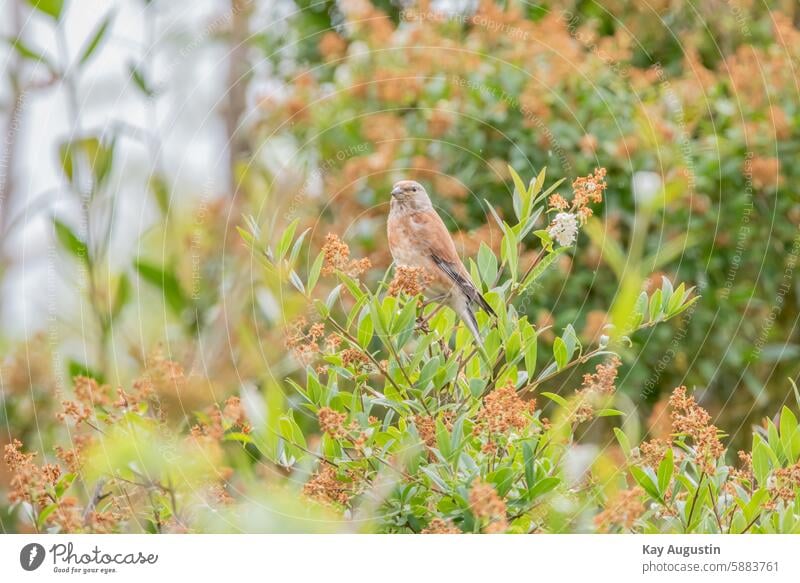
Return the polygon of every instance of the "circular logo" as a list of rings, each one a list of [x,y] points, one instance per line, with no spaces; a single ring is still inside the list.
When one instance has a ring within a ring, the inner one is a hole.
[[[45,550],[43,546],[37,543],[29,543],[23,547],[20,553],[20,563],[23,569],[27,571],[33,571],[40,567],[45,558]]]

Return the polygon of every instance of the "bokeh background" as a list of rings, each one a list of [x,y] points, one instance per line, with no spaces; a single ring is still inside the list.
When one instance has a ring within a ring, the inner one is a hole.
[[[46,458],[68,430],[54,418],[79,373],[122,387],[174,360],[187,372],[179,381],[158,383],[159,396],[176,426],[232,395],[269,394],[302,367],[284,347],[287,324],[303,314],[305,302],[262,275],[235,229],[249,216],[269,238],[297,218],[316,250],[330,231],[349,243],[353,256],[370,258],[374,280],[391,264],[384,234],[390,184],[402,177],[425,182],[465,256],[475,256],[482,241],[497,251],[502,238],[487,213],[484,198],[505,217],[511,214],[510,165],[527,178],[546,166],[549,180],[587,175],[597,166],[608,169],[606,198],[572,256],[565,255],[524,308],[540,326],[572,324],[586,342],[598,337],[633,254],[647,285],[660,286],[662,276],[694,285],[702,297],[682,318],[637,337],[626,351],[618,385],[644,437],[674,386],[687,384],[737,445],[793,396],[787,379],[800,376],[798,257],[800,253],[800,166],[800,3],[794,0],[556,2],[305,0],[102,1],[6,0],[1,7],[0,185],[0,445],[17,438]],[[15,517],[0,507],[3,531],[16,530]],[[580,380],[578,371],[563,383],[573,390]],[[9,475],[0,468],[0,491],[8,487]]]

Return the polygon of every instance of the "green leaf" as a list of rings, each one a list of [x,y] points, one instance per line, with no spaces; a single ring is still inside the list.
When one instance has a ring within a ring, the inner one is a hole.
[[[18,54],[22,58],[35,62],[44,64],[51,71],[55,71],[55,68],[47,56],[25,43],[21,38],[7,38],[6,41]]]
[[[668,306],[671,298],[673,294],[673,288],[672,284],[669,279],[662,275],[662,288],[661,286],[662,296],[661,300],[662,302],[662,306]]]
[[[537,197],[541,191],[543,187],[546,177],[546,167],[543,167],[535,179],[531,183],[529,191],[530,198]]]
[[[528,373],[528,378],[532,380],[536,369],[538,344],[538,338],[535,332],[532,337],[526,341],[525,352],[525,366]]]
[[[529,489],[528,496],[530,500],[532,500],[549,492],[556,488],[560,482],[560,479],[556,477],[545,477],[535,483],[533,487]]]
[[[312,229],[308,228],[297,238],[292,246],[289,256],[288,262],[290,266],[294,266],[298,256],[302,247],[303,242],[308,234]]]
[[[71,379],[73,379],[78,376],[81,376],[95,379],[101,384],[105,381],[104,374],[90,368],[89,366],[74,360],[69,360],[68,365],[68,372]]]
[[[61,0],[27,0],[27,3],[33,8],[51,17],[57,21],[62,16],[64,2]]]
[[[497,276],[498,268],[497,258],[488,246],[483,241],[481,243],[477,258],[478,267],[481,279],[484,283],[486,288],[489,289],[493,286]]]
[[[521,334],[518,328],[512,332],[512,333],[506,341],[505,345],[506,351],[506,361],[510,363],[514,363],[520,354],[521,344]]]
[[[59,503],[51,503],[43,508],[39,513],[36,519],[36,523],[39,530],[44,530],[46,523],[47,518],[59,507]]]
[[[526,494],[526,498],[530,499],[530,490],[535,483],[535,462],[532,444],[528,442],[523,442],[523,457],[525,481],[529,492]]]
[[[651,321],[657,320],[661,310],[662,302],[662,289],[657,289],[652,295],[650,299],[649,308],[649,316]]]
[[[118,282],[111,313],[112,318],[118,316],[119,314],[127,303],[130,296],[130,282],[128,277],[123,273],[120,277]]]
[[[604,417],[623,416],[626,414],[621,411],[615,409],[607,408],[598,410],[595,416],[600,417]]]
[[[518,242],[515,234],[511,228],[506,225],[503,226],[504,234],[501,246],[502,254],[501,252],[502,258],[507,264],[512,277],[512,281],[516,281],[518,269],[519,255]]]
[[[57,219],[53,218],[53,222],[57,239],[64,249],[83,262],[88,265],[90,261],[86,244],[64,223]]]
[[[163,299],[173,312],[180,315],[189,304],[189,301],[174,273],[168,272],[158,266],[146,261],[140,260],[135,261],[135,267],[142,279],[161,290]]]
[[[277,260],[279,261],[284,258],[291,244],[300,219],[298,218],[291,222],[284,231],[280,239],[276,250]]]
[[[698,295],[693,297],[684,303],[676,310],[670,314],[670,318],[674,317],[682,313],[692,306],[696,302],[702,297]]]
[[[614,427],[613,431],[626,457],[630,455],[631,449],[630,441],[624,431],[618,427]]]
[[[685,284],[681,283],[674,291],[671,296],[667,303],[666,312],[669,317],[680,307],[683,302],[685,293]]]
[[[86,64],[90,59],[104,40],[109,29],[111,23],[115,15],[115,11],[111,11],[100,23],[81,52],[81,55],[79,59],[79,64],[82,65]]]
[[[362,348],[367,349],[373,336],[374,329],[370,312],[366,307],[362,312],[359,321],[357,335],[358,343]]]
[[[567,406],[567,401],[561,396],[557,394],[549,392],[542,392],[541,395],[544,396],[560,405],[560,406],[565,407]]]
[[[324,254],[320,252],[314,262],[309,272],[308,277],[307,285],[308,293],[311,294],[316,286],[316,284],[318,281],[324,259]]]
[[[148,183],[149,190],[155,199],[161,213],[165,216],[168,214],[170,203],[170,192],[168,184],[162,175],[153,174]],[[249,234],[252,241],[252,235],[237,227],[237,229],[246,241],[251,242],[245,237],[244,233]]]
[[[771,468],[769,449],[767,445],[761,438],[755,437],[754,440],[755,441],[752,454],[752,464],[755,477],[760,486],[766,486],[768,476],[770,472]]]
[[[576,349],[580,346],[580,340],[579,340],[572,324],[567,324],[562,335],[567,351],[567,362],[569,362],[572,358]]]
[[[437,447],[442,455],[446,458],[448,458],[452,451],[449,431],[447,429],[441,419],[436,420],[436,439]]]
[[[568,361],[568,351],[565,341],[560,337],[556,337],[553,344],[553,353],[558,370],[562,370]]]
[[[525,203],[529,198],[528,193],[528,189],[522,179],[513,168],[509,164],[508,169],[514,184],[514,196],[520,203],[515,203],[515,207],[519,206],[520,207],[515,209],[517,215],[521,220],[522,213],[522,209]]]
[[[787,458],[789,465],[796,463],[800,454],[800,431],[798,431],[798,422],[796,417],[788,407],[784,406],[781,412],[780,423],[780,437],[784,452]]]
[[[659,465],[657,475],[659,492],[661,493],[662,498],[665,496],[671,480],[674,468],[674,456],[672,448],[670,446],[666,451],[664,458]]]
[[[448,489],[447,485],[438,473],[433,466],[424,466],[419,468],[439,489],[443,491],[447,491]]]
[[[132,80],[139,90],[148,97],[152,97],[155,95],[155,91],[151,87],[140,68],[133,63],[129,63],[128,66],[129,73]]]
[[[63,172],[69,181],[73,182],[76,177],[76,168],[80,167],[81,161],[85,162],[91,170],[94,181],[93,190],[97,190],[104,185],[109,176],[113,163],[115,148],[114,140],[107,144],[102,143],[98,137],[90,136],[64,142],[59,147]]]
[[[630,470],[633,477],[636,481],[645,491],[652,498],[659,501],[663,501],[661,495],[655,481],[652,476],[652,471],[642,469],[637,466],[631,466]]]
[[[289,279],[291,284],[301,293],[305,295],[306,293],[305,287],[301,279],[297,273],[292,269],[289,274]]]
[[[533,269],[526,280],[521,284],[523,288],[527,288],[531,284],[538,280],[560,255],[569,251],[572,247],[559,247],[543,257]]]

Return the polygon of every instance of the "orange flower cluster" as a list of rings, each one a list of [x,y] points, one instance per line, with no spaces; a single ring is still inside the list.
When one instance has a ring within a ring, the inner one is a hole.
[[[82,454],[92,442],[92,437],[88,435],[83,435],[79,434],[73,436],[71,442],[72,447],[68,449],[58,445],[54,448],[56,456],[66,467],[69,472],[76,473],[81,469],[84,461]]]
[[[477,424],[485,431],[491,433],[506,433],[513,429],[521,432],[530,424],[529,416],[535,412],[536,400],[525,401],[520,397],[510,380],[505,386],[496,388],[484,398],[483,405],[477,416]]]
[[[641,499],[644,491],[638,486],[631,489],[619,491],[608,503],[603,511],[598,514],[594,519],[594,523],[599,532],[609,532],[615,527],[630,529],[634,526],[635,521],[644,513],[645,509],[644,505]]]
[[[79,507],[76,499],[68,496],[58,497],[56,487],[62,475],[62,469],[54,464],[45,464],[38,466],[34,461],[36,453],[22,453],[22,443],[16,439],[4,447],[4,461],[13,473],[8,494],[9,501],[13,503],[25,502],[31,505],[36,513],[53,504],[53,508],[47,516],[45,524],[62,532],[91,532],[102,533],[111,532],[121,518],[113,512],[86,511]]]
[[[572,182],[573,198],[571,204],[561,194],[552,194],[548,200],[551,210],[576,214],[582,225],[593,213],[590,204],[595,203],[601,203],[603,199],[603,194],[607,187],[605,179],[607,172],[605,168],[596,168],[593,173],[587,176],[577,178]]]
[[[344,506],[348,504],[353,494],[352,488],[348,487],[344,482],[339,481],[335,467],[328,465],[323,465],[318,471],[303,487],[303,494],[308,497],[325,504],[339,504]]]
[[[56,415],[61,422],[70,417],[77,423],[88,423],[94,412],[95,407],[111,408],[112,402],[110,387],[106,385],[100,385],[95,379],[78,375],[74,380],[75,400],[62,400],[63,411]]]
[[[695,460],[705,473],[713,475],[716,467],[716,461],[724,454],[724,448],[718,436],[719,432],[716,426],[710,423],[711,418],[708,412],[696,404],[694,397],[687,396],[686,387],[682,386],[674,390],[669,401],[671,409],[672,429],[675,434],[686,435],[692,439],[695,451]]]
[[[732,479],[739,484],[743,484],[745,483],[751,485],[754,483],[754,477],[752,463],[752,454],[741,450],[737,453],[740,463],[740,467],[732,469],[730,474]],[[732,493],[735,493],[732,488],[731,487]]]
[[[4,447],[4,461],[13,473],[8,496],[10,502],[15,503],[24,501],[32,504],[45,505],[48,501],[48,485],[53,487],[60,476],[59,468],[48,464],[41,468],[34,463],[35,453],[22,453],[22,443],[15,438],[11,443]]]
[[[392,296],[397,296],[401,294],[405,294],[413,297],[423,293],[432,280],[432,276],[423,268],[419,267],[397,266],[393,279],[390,283],[388,290],[388,294]]]
[[[618,374],[618,369],[621,365],[620,359],[615,355],[609,359],[607,363],[597,365],[595,369],[596,372],[591,374],[585,374],[583,378],[582,390],[587,392],[591,391],[597,394],[608,396],[613,394],[616,389],[615,384]]]
[[[749,171],[752,181],[753,186],[757,189],[761,190],[777,186],[781,183],[780,162],[778,158],[770,157],[755,157],[750,161],[745,163],[745,172]]]
[[[306,364],[312,359],[314,353],[319,352],[320,348],[317,341],[324,336],[324,324],[319,322],[313,324],[309,326],[308,321],[302,317],[294,321],[289,327],[285,339],[285,345],[287,349],[291,350],[300,361]]]
[[[663,439],[656,438],[649,441],[642,442],[639,447],[639,458],[642,463],[652,468],[657,468],[666,454],[667,450],[671,447],[671,443]]]
[[[793,465],[785,468],[776,469],[774,473],[775,481],[774,485],[771,485],[770,489],[773,499],[778,499],[782,500],[788,505],[793,504],[797,499],[800,488],[800,461]]]
[[[506,516],[506,505],[495,489],[489,484],[476,480],[471,489],[469,495],[469,502],[472,513],[478,520],[485,520],[489,522],[484,528],[484,532],[489,533],[502,533],[508,529],[508,524]]]
[[[576,423],[581,423],[593,419],[595,411],[595,402],[611,396],[616,390],[615,383],[621,362],[617,356],[613,356],[604,364],[598,364],[595,368],[596,373],[584,374],[581,390],[576,391],[576,405],[573,414]]]
[[[328,407],[324,407],[319,410],[317,416],[320,430],[334,438],[341,438],[347,436],[347,430],[344,425],[347,415],[336,411]]]
[[[217,446],[224,437],[226,432],[231,429],[247,434],[252,431],[238,397],[232,396],[227,399],[223,409],[216,405],[207,408],[204,412],[207,420],[194,425],[190,432],[190,440],[203,441],[206,445]]]
[[[427,415],[416,415],[412,417],[417,430],[425,445],[432,448],[436,446],[436,424],[433,418]]]
[[[120,395],[120,399],[126,399],[129,407],[133,407],[142,401],[147,399],[154,394],[163,395],[181,395],[186,387],[187,379],[183,367],[177,362],[167,357],[163,352],[162,348],[158,347],[148,356],[145,362],[145,373],[133,383],[133,394],[126,393]]]
[[[368,270],[371,266],[369,259],[365,258],[358,260],[351,260],[349,246],[338,238],[338,236],[332,233],[328,233],[322,249],[324,256],[324,260],[322,272],[325,276],[333,273],[338,270],[352,276],[357,276]]]
[[[343,366],[362,372],[370,366],[371,362],[369,358],[365,353],[357,349],[349,348],[342,351],[340,354]]]
[[[241,404],[240,398],[236,396],[231,396],[226,401],[222,412],[222,416],[230,425],[239,429],[245,434],[250,433],[251,427],[247,419],[244,409]]]
[[[322,35],[318,47],[320,53],[327,62],[338,59],[345,55],[347,48],[347,43],[340,35],[333,31],[329,31]]]
[[[460,534],[463,532],[451,522],[440,518],[433,518],[427,527],[421,530],[421,534]]]

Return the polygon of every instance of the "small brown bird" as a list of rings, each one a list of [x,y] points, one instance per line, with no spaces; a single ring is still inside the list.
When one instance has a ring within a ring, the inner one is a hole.
[[[424,292],[428,299],[447,305],[460,316],[474,336],[478,345],[483,345],[473,307],[478,306],[496,318],[495,313],[477,289],[456,251],[454,242],[444,223],[433,207],[425,188],[416,181],[404,180],[396,183],[391,192],[391,203],[387,226],[390,251],[396,265],[422,268],[431,279],[428,289]]]

